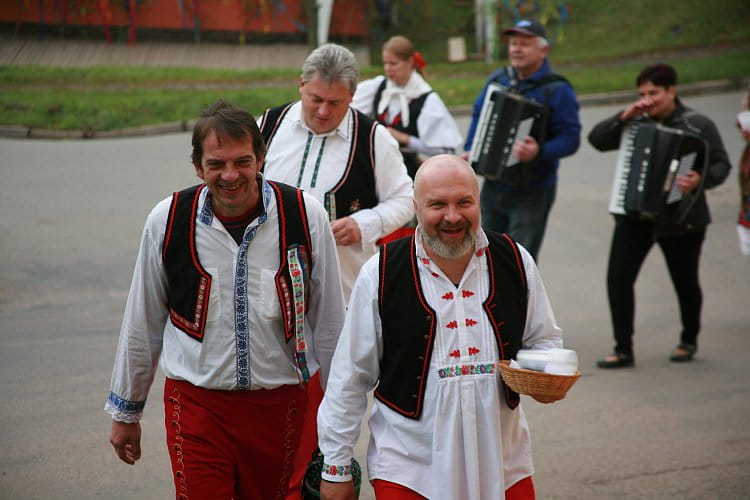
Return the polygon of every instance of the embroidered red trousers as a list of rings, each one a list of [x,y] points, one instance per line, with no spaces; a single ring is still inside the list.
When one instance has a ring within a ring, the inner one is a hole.
[[[222,500],[284,499],[292,472],[302,424],[307,404],[307,392],[299,386],[285,386],[271,390],[235,391],[221,391],[204,389],[185,382],[169,379],[165,382],[164,396],[166,435],[177,499]]]

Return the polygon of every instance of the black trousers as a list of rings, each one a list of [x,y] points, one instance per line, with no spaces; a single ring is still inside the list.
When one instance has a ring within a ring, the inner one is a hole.
[[[641,267],[654,243],[658,244],[665,258],[673,285],[677,294],[681,315],[682,328],[680,342],[695,345],[699,331],[703,296],[699,281],[699,259],[706,229],[702,231],[654,239],[654,222],[623,217],[617,217],[611,244],[607,277],[607,281],[610,310],[617,352],[629,355],[633,355],[633,343],[635,304],[635,283]]]

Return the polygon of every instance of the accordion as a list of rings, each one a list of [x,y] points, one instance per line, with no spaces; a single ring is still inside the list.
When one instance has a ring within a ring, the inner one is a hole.
[[[477,173],[490,180],[499,180],[512,185],[524,186],[528,184],[534,171],[535,161],[520,162],[512,152],[514,143],[530,136],[534,138],[541,148],[545,139],[547,124],[547,107],[537,102],[525,98],[517,94],[508,92],[502,86],[491,82],[487,90],[472,143],[469,162]]]
[[[708,145],[699,135],[649,122],[632,122],[623,131],[608,210],[614,214],[627,214],[649,219],[658,218],[681,222],[690,210],[697,199],[703,185],[703,172],[708,159]],[[676,185],[676,177],[687,174],[691,169],[701,173],[701,184],[691,193],[682,193]]]

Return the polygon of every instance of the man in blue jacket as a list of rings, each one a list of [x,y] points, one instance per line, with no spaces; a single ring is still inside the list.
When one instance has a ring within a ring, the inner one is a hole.
[[[501,180],[485,180],[481,195],[481,214],[484,228],[508,233],[526,248],[536,260],[543,238],[548,216],[555,199],[560,158],[574,154],[579,147],[581,126],[579,118],[579,107],[574,90],[564,78],[552,72],[547,57],[549,47],[544,26],[536,21],[523,20],[502,32],[502,39],[508,42],[508,54],[511,66],[499,69],[490,75],[482,91],[474,102],[472,117],[465,145],[467,152],[471,147],[486,92],[490,83],[496,83],[507,89],[546,106],[548,110],[546,141],[541,145],[531,136],[515,143],[513,153],[520,162],[534,161],[534,171],[528,186],[516,186],[505,183]]]

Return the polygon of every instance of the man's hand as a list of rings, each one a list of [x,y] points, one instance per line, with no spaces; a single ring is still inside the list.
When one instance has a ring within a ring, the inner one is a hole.
[[[362,238],[360,229],[356,221],[350,217],[345,217],[331,222],[331,229],[337,245],[342,246],[348,246],[360,244]]]
[[[533,160],[539,154],[539,146],[537,142],[533,137],[528,136],[522,140],[524,141],[517,141],[513,147],[513,153],[520,162],[527,162]]]
[[[355,500],[355,490],[353,481],[339,482],[333,482],[321,480],[320,487],[321,500]]]
[[[113,420],[111,432],[109,440],[115,449],[116,453],[121,460],[126,463],[132,465],[140,458],[141,454],[140,444],[141,432],[140,423],[127,423]]]
[[[685,175],[677,177],[676,182],[678,188],[681,192],[685,193],[689,193],[697,188],[701,179],[701,175],[695,171],[691,171]]]

